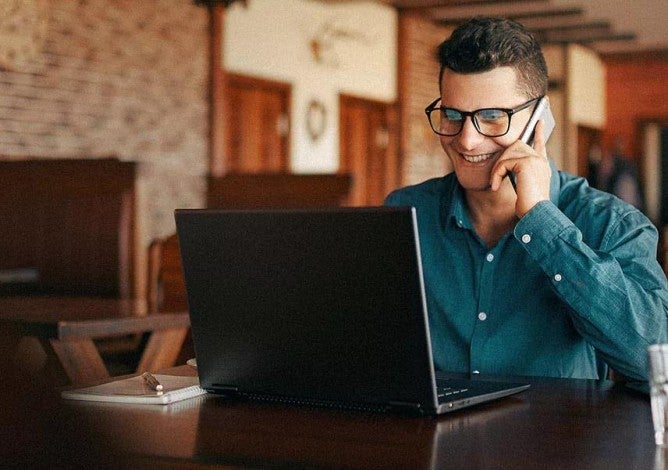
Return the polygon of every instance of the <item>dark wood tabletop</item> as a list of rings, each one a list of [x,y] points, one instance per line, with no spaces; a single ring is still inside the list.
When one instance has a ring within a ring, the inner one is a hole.
[[[26,335],[41,336],[60,339],[79,336],[98,338],[159,329],[189,326],[188,312],[162,313],[158,315],[147,315],[146,301],[129,299],[82,297],[0,297],[0,322],[15,324]]]
[[[147,314],[145,302],[140,300],[98,297],[56,296],[8,296],[0,298],[0,318],[40,322],[50,322],[68,320],[95,320],[102,316],[111,317],[129,317]]]
[[[5,342],[11,342],[13,347],[17,347],[22,337],[32,337],[38,340],[46,355],[45,373],[51,375],[55,384],[72,383],[84,383],[109,378],[109,373],[93,340],[145,333],[150,335],[141,357],[139,368],[143,370],[153,370],[173,365],[189,327],[189,317],[187,312],[147,314],[146,303],[138,300],[94,297],[29,297],[0,297],[0,328]]]
[[[530,389],[517,395],[434,418],[424,418],[238,402],[206,396],[165,406],[129,405],[74,402],[63,403],[61,422],[65,426],[69,419],[87,434],[90,447],[116,463],[120,457],[130,464],[155,468],[206,468],[213,464],[228,468],[357,468],[361,469],[400,468],[414,469],[455,468],[533,468],[642,469],[661,468],[665,453],[654,445],[649,400],[647,396],[612,381],[520,378],[532,384]],[[194,372],[184,365],[171,371],[180,374]]]

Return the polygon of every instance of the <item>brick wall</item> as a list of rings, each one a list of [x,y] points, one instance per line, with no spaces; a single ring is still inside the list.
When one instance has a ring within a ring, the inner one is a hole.
[[[451,167],[447,157],[443,151],[436,135],[431,131],[424,112],[426,106],[439,96],[438,79],[439,66],[436,56],[437,46],[450,34],[450,30],[436,25],[419,17],[401,14],[399,25],[400,43],[404,45],[400,52],[399,90],[401,103],[401,119],[402,133],[401,152],[403,159],[403,184],[412,184],[450,172]]]
[[[208,15],[204,8],[194,6],[191,0],[36,0],[25,5],[34,5],[41,20],[38,50],[0,72],[0,159],[59,158],[96,158],[112,156],[139,162],[138,195],[139,258],[137,264],[139,275],[144,271],[145,249],[152,238],[165,236],[173,232],[173,209],[177,207],[197,207],[203,205],[208,159],[208,101],[207,97],[208,43]],[[407,45],[402,51],[401,94],[406,103],[402,109],[403,143],[403,183],[411,184],[449,171],[447,159],[425,119],[423,109],[438,93],[435,48],[449,32],[422,19],[401,15],[400,28]]]
[[[142,249],[153,237],[166,235],[174,230],[172,211],[176,207],[201,205],[204,197],[204,175],[208,168],[208,75],[208,16],[206,9],[195,6],[191,0],[39,0],[23,4],[35,9],[44,21],[44,30],[37,53],[17,63],[12,70],[0,70],[0,159],[55,158],[95,158],[109,156],[140,162],[138,214]]]

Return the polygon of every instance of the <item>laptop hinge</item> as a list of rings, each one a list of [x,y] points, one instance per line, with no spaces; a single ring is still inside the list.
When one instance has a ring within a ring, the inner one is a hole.
[[[239,393],[238,387],[231,386],[218,384],[213,383],[210,387],[206,388],[207,392],[229,396],[237,396]]]
[[[421,404],[417,403],[397,401],[389,401],[388,406],[391,410],[403,413],[416,414],[424,414],[424,410]]]

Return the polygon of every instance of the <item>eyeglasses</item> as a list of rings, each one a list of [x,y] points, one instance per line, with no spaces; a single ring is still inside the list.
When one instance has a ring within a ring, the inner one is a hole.
[[[511,109],[503,108],[484,108],[468,112],[442,106],[437,106],[442,98],[438,98],[424,109],[431,127],[436,134],[444,136],[454,136],[460,133],[463,127],[466,117],[470,116],[477,131],[481,134],[490,137],[497,137],[505,135],[509,130],[512,115],[522,110],[527,108],[543,97],[539,97],[530,100],[519,106]]]

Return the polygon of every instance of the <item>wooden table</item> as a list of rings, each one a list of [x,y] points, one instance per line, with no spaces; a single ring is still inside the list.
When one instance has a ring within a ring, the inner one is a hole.
[[[188,312],[183,312],[147,315],[145,303],[140,301],[103,298],[49,297],[2,297],[0,301],[0,329],[3,333],[2,346],[6,354],[15,354],[21,337],[34,337],[38,339],[46,354],[45,374],[51,375],[54,383],[59,384],[71,383],[78,384],[94,382],[109,378],[109,373],[94,340],[143,333],[150,335],[139,362],[138,371],[155,370],[173,366],[189,327]]]
[[[507,469],[663,469],[664,451],[654,446],[649,398],[611,381],[521,378],[533,384],[528,391],[490,403],[434,418],[423,418],[293,407],[273,404],[236,403],[208,396],[165,406],[137,406],[76,402],[61,402],[59,425],[62,429],[77,429],[88,437],[72,451],[77,458],[96,462],[107,459],[115,465],[125,464],[127,468],[209,468],[214,465],[230,468],[253,468],[460,469],[492,468]],[[185,366],[171,370],[179,374],[194,373]]]

